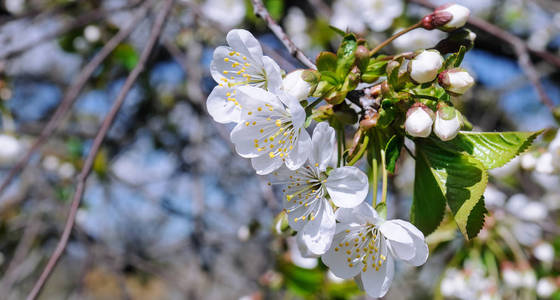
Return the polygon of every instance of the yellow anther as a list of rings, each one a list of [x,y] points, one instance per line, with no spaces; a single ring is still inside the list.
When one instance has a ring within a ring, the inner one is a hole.
[[[275,156],[276,155],[272,152],[270,152],[269,155],[270,158],[274,158]]]
[[[224,58],[224,61],[227,62],[229,61],[229,58],[225,57],[227,58]]]
[[[250,111],[249,110],[248,115],[252,115],[252,112]]]
[[[282,124],[280,119],[277,119],[275,123],[276,125],[276,126],[280,127],[281,125]]]
[[[339,248],[335,248],[334,251],[337,252],[339,251]]]

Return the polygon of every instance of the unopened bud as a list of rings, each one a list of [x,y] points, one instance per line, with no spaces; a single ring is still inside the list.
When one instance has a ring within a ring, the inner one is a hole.
[[[434,114],[428,107],[420,103],[415,103],[407,112],[407,117],[405,123],[405,129],[408,134],[415,137],[428,137],[430,134],[432,129]]]
[[[412,79],[417,83],[424,83],[432,81],[436,78],[439,70],[443,64],[443,58],[437,50],[424,50],[417,55],[414,59],[412,59],[408,65],[408,70]]]
[[[369,61],[370,58],[369,51],[366,46],[362,45],[360,45],[356,48],[355,52],[356,62],[359,69],[362,73],[366,71]]]
[[[476,34],[470,30],[466,29],[460,29],[450,33],[448,37],[440,41],[434,48],[439,51],[442,55],[445,54],[458,52],[461,46],[465,46],[467,51],[471,49],[474,45],[474,42],[476,38]]]
[[[457,95],[462,95],[475,84],[474,80],[469,73],[465,70],[461,68],[455,68],[453,69],[445,70],[439,74],[438,79],[439,84],[447,91],[452,94]]]
[[[451,31],[455,30],[464,26],[468,20],[470,14],[470,10],[463,6],[456,4],[446,4],[435,9],[434,12],[426,16],[422,20],[422,27],[426,29],[431,30],[435,28],[445,31]]]
[[[437,110],[434,128],[434,132],[441,140],[446,141],[452,140],[458,133],[461,127],[461,122],[459,113],[455,109],[451,107],[443,107]]]
[[[311,83],[305,80],[302,75],[303,75],[305,70],[299,69],[288,74],[283,80],[283,87],[286,92],[291,95],[295,97],[299,100],[305,100],[309,95],[313,87]],[[310,77],[307,73],[305,77]]]

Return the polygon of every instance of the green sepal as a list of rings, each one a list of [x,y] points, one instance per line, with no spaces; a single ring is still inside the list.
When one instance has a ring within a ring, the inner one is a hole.
[[[378,214],[381,218],[386,219],[387,217],[387,206],[385,202],[379,202],[375,207],[375,209]]]

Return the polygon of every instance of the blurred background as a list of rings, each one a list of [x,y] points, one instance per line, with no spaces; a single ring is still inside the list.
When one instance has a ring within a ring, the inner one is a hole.
[[[268,186],[265,177],[256,176],[248,161],[235,155],[228,137],[232,126],[215,123],[206,112],[205,98],[215,85],[208,71],[214,47],[225,44],[225,34],[232,28],[249,29],[262,43],[264,52],[287,71],[302,67],[254,13],[250,0],[176,0],[146,68],[131,89],[94,162],[66,251],[46,284],[39,299],[366,299],[353,282],[337,279],[316,259],[303,259],[289,236],[277,233],[275,218],[282,210],[279,191]],[[73,90],[85,67],[118,31],[131,31],[97,67],[82,87],[68,113],[62,116],[60,125],[0,195],[0,299],[25,299],[57,244],[66,220],[76,180],[96,134],[130,71],[136,66],[163,1],[113,0],[4,0],[0,9],[0,180],[5,180],[10,169],[31,147],[63,101]],[[386,299],[560,299],[560,231],[558,213],[560,206],[560,171],[551,167],[548,143],[554,138],[558,124],[527,75],[527,69],[518,64],[519,54],[513,45],[478,27],[466,26],[478,35],[474,49],[467,53],[463,65],[476,78],[477,86],[454,103],[480,131],[495,131],[548,129],[528,153],[493,172],[485,198],[490,211],[479,238],[467,243],[449,220],[428,238],[431,252],[427,264],[419,268],[397,265],[396,279]],[[364,11],[352,0],[266,0],[265,6],[299,48],[313,58],[322,50],[335,50],[340,39],[328,24],[354,31],[375,45],[402,28],[412,24],[431,11],[418,1],[370,0],[370,10]],[[553,106],[560,105],[560,2],[553,0],[459,0],[472,14],[519,38],[533,64],[532,74]],[[415,162],[404,155],[390,184],[389,217],[408,219]],[[446,33],[418,29],[399,38],[383,51],[396,53],[434,46]]]

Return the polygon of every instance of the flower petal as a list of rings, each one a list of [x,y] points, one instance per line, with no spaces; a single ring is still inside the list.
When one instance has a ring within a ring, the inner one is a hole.
[[[336,141],[335,132],[333,128],[328,125],[328,122],[320,122],[315,128],[313,132],[312,141],[312,151],[309,158],[310,162],[313,166],[318,167],[321,171],[325,171],[329,163],[334,151],[332,150],[336,149]]]
[[[298,232],[297,239],[298,243],[303,243],[310,253],[318,256],[324,254],[330,248],[335,231],[336,223],[333,211],[330,205],[324,200],[320,200],[323,202],[320,206],[316,216],[311,220],[307,221],[307,224],[304,226],[302,231]]]
[[[248,56],[252,59],[254,63],[259,63],[262,67],[262,58],[263,56],[262,49],[258,41],[249,31],[241,29],[234,29],[229,31],[226,37],[226,39],[230,47],[244,55]]]
[[[362,202],[362,203],[355,207],[351,208],[340,208],[336,210],[335,215],[336,218],[339,222],[348,224],[353,223],[362,224],[371,223],[375,224],[379,221],[379,217],[377,213],[373,208],[373,207],[366,202]]]
[[[323,263],[329,267],[332,273],[338,277],[345,279],[349,279],[355,277],[360,271],[360,267],[358,263],[350,267],[347,261],[347,254],[336,246],[338,244],[342,242],[343,235],[339,235],[339,237],[337,240],[337,234],[342,232],[352,227],[352,226],[338,223],[336,227],[335,237],[332,243],[330,249],[326,253],[321,256]]]
[[[245,121],[237,124],[233,129],[230,134],[230,140],[234,143],[236,151],[239,155],[245,158],[253,158],[264,154],[258,151],[257,147],[255,147],[254,140],[259,139],[260,135],[260,129],[263,127],[258,124],[254,126],[249,126],[247,125],[249,121]]]
[[[347,166],[335,169],[330,173],[325,186],[331,198],[336,206],[348,208],[357,206],[364,200],[367,195],[369,186],[367,176],[358,168],[350,166]]]
[[[311,139],[309,135],[305,129],[301,128],[293,149],[289,153],[287,158],[285,162],[287,167],[292,170],[295,170],[299,168],[304,164],[308,157],[311,146]]]
[[[397,223],[393,222],[393,220],[389,220],[381,224],[380,230],[383,235],[387,240],[389,248],[394,256],[402,260],[408,260],[412,259],[415,255],[415,249],[413,240],[408,231]]]
[[[264,69],[266,73],[266,87],[268,91],[275,93],[279,92],[282,88],[282,72],[280,68],[276,62],[271,58],[265,55],[263,58]]]
[[[277,169],[281,166],[283,162],[281,158],[277,156],[273,158],[271,158],[267,155],[261,155],[261,156],[253,158],[251,160],[252,165],[258,175],[265,175],[270,173]]]
[[[241,105],[243,109],[241,110],[243,111],[242,118],[248,116],[248,113],[256,114],[258,112],[257,108],[266,105],[271,105],[276,108],[284,110],[284,107],[276,94],[272,93],[260,88],[252,86],[241,86],[237,89],[239,93],[236,98]],[[262,113],[263,115],[269,112],[265,109]]]
[[[412,224],[406,221],[397,219],[391,221],[396,223],[404,228],[409,232],[414,244],[415,250],[415,255],[410,259],[404,261],[414,266],[419,266],[424,264],[427,260],[429,254],[429,250],[423,233]]]
[[[362,286],[367,294],[372,297],[377,298],[383,297],[387,292],[392,282],[394,275],[394,263],[392,257],[389,255],[377,272],[375,268],[367,268],[366,272],[361,273]]]
[[[238,105],[236,103],[232,97],[233,90],[230,88],[220,86],[216,86],[212,91],[208,97],[206,104],[208,112],[216,122],[221,123],[239,122],[241,115],[241,107]]]

